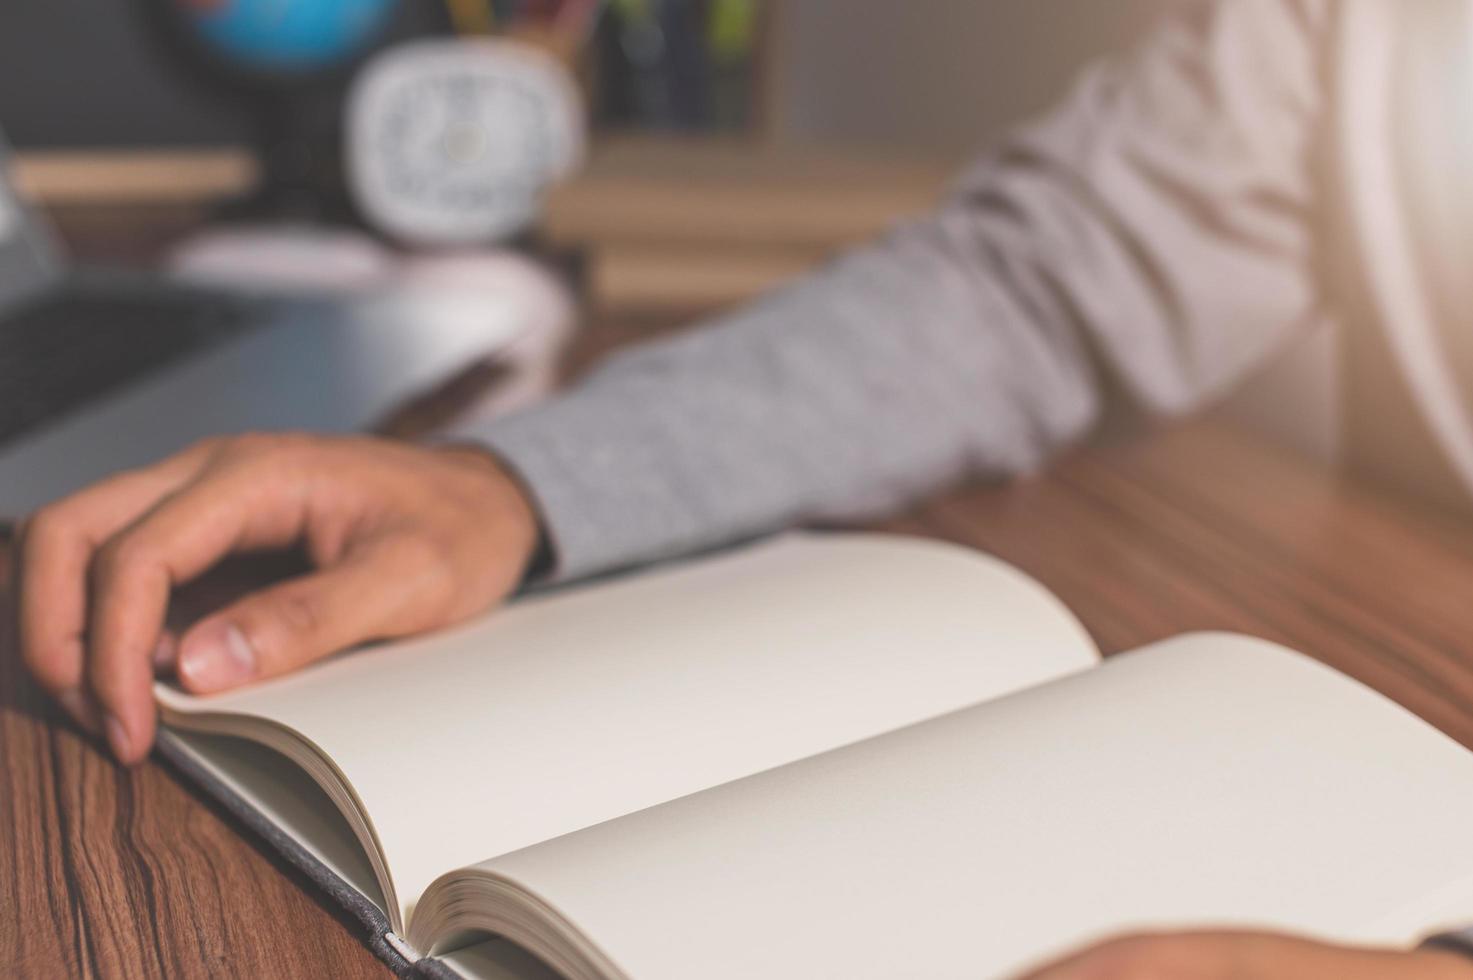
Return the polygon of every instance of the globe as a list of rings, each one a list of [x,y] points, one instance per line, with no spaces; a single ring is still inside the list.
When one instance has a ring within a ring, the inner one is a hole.
[[[182,73],[182,80],[220,99],[247,118],[259,165],[259,183],[252,193],[221,210],[229,218],[309,220],[341,216],[349,210],[341,172],[341,101],[354,72],[365,59],[387,44],[437,28],[435,21],[425,25],[423,8],[437,6],[406,0],[133,0],[164,58]]]
[[[195,45],[239,71],[258,76],[309,75],[339,66],[360,56],[376,45],[401,0],[168,0],[175,8],[175,21],[194,36]]]

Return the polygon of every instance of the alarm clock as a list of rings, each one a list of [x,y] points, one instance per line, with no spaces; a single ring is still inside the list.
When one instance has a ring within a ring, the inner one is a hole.
[[[504,240],[527,228],[535,219],[544,188],[580,165],[585,147],[584,111],[570,72],[550,54],[524,43],[500,38],[414,41],[380,53],[365,66],[349,93],[346,120],[346,173],[350,191],[361,214],[376,229],[409,245],[462,246]]]

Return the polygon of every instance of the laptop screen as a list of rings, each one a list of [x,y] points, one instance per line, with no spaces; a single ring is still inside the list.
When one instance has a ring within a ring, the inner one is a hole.
[[[10,178],[11,158],[2,132],[0,134],[0,312],[56,282],[62,275],[61,263],[47,231],[19,198]]]

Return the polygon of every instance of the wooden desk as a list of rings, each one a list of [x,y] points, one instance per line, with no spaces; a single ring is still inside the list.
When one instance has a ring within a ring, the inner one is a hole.
[[[999,488],[970,488],[947,494],[886,525],[891,529],[951,539],[998,553],[1039,577],[1075,609],[1106,652],[1119,651],[1187,629],[1238,629],[1278,640],[1315,655],[1397,699],[1460,740],[1473,746],[1473,676],[1466,637],[1473,634],[1473,528],[1410,509],[1351,485],[1230,428],[1196,423],[1139,443],[1079,452],[1042,477]],[[328,901],[158,764],[121,772],[93,745],[59,723],[60,717],[22,676],[8,638],[0,652],[0,892],[14,913],[0,917],[0,953],[24,975],[185,976],[189,975],[387,977]]]
[[[1137,442],[1077,451],[1041,478],[947,493],[884,525],[893,530],[947,538],[994,552],[1039,577],[1078,613],[1107,654],[1188,630],[1239,629],[1301,648],[1386,693],[1473,747],[1473,676],[1466,638],[1473,634],[1473,526],[1390,500],[1220,424],[1194,423]],[[388,977],[387,970],[361,946],[354,927],[308,884],[157,763],[120,771],[92,744],[69,729],[22,674],[7,619],[0,623],[0,904],[0,963],[26,976],[185,977],[206,975]],[[611,324],[588,332],[585,351],[624,336]]]

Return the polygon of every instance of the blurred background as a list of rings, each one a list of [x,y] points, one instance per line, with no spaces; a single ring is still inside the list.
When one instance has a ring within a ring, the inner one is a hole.
[[[749,8],[758,23],[751,53],[760,66],[752,81],[759,110],[751,121],[753,134],[773,140],[833,141],[851,146],[962,153],[1006,124],[1047,105],[1083,61],[1128,43],[1169,0],[1116,0],[1108,4],[1063,0],[787,0],[750,0],[735,6]],[[26,147],[229,146],[246,136],[244,121],[186,83],[159,57],[137,0],[21,0],[0,14],[0,112],[13,142]],[[428,1],[407,5],[404,33],[446,29],[446,5]],[[652,0],[635,4],[612,4],[611,22],[620,8],[686,8],[693,20],[721,4],[700,0]],[[612,126],[651,123],[610,111],[598,122]]]
[[[576,82],[589,139],[576,164],[538,196],[529,228],[487,236],[481,244],[531,249],[568,274],[586,316],[614,320],[633,332],[688,320],[757,295],[934,202],[959,164],[1005,129],[1058,99],[1082,64],[1130,45],[1163,9],[1189,0],[800,0],[612,0],[606,3],[442,0],[358,1],[359,16],[382,18],[356,51],[318,52],[325,67],[287,85],[251,87],[188,49],[159,13],[172,4],[204,17],[293,0],[23,0],[0,11],[0,124],[20,151],[19,178],[87,254],[112,261],[159,255],[208,221],[264,217],[221,205],[248,200],[272,157],[271,117],[286,103],[314,105],[313,113],[296,112],[289,137],[311,145],[313,178],[304,182],[307,206],[268,202],[265,218],[362,226],[401,249],[438,249],[448,243],[408,234],[335,199],[334,179],[346,166],[342,123],[356,77],[374,55],[408,40],[473,35],[518,38],[553,54]],[[1321,457],[1334,450],[1332,353],[1319,335],[1252,384],[1227,410]],[[117,209],[147,209],[151,220],[129,231]],[[234,54],[270,54],[235,44]]]

